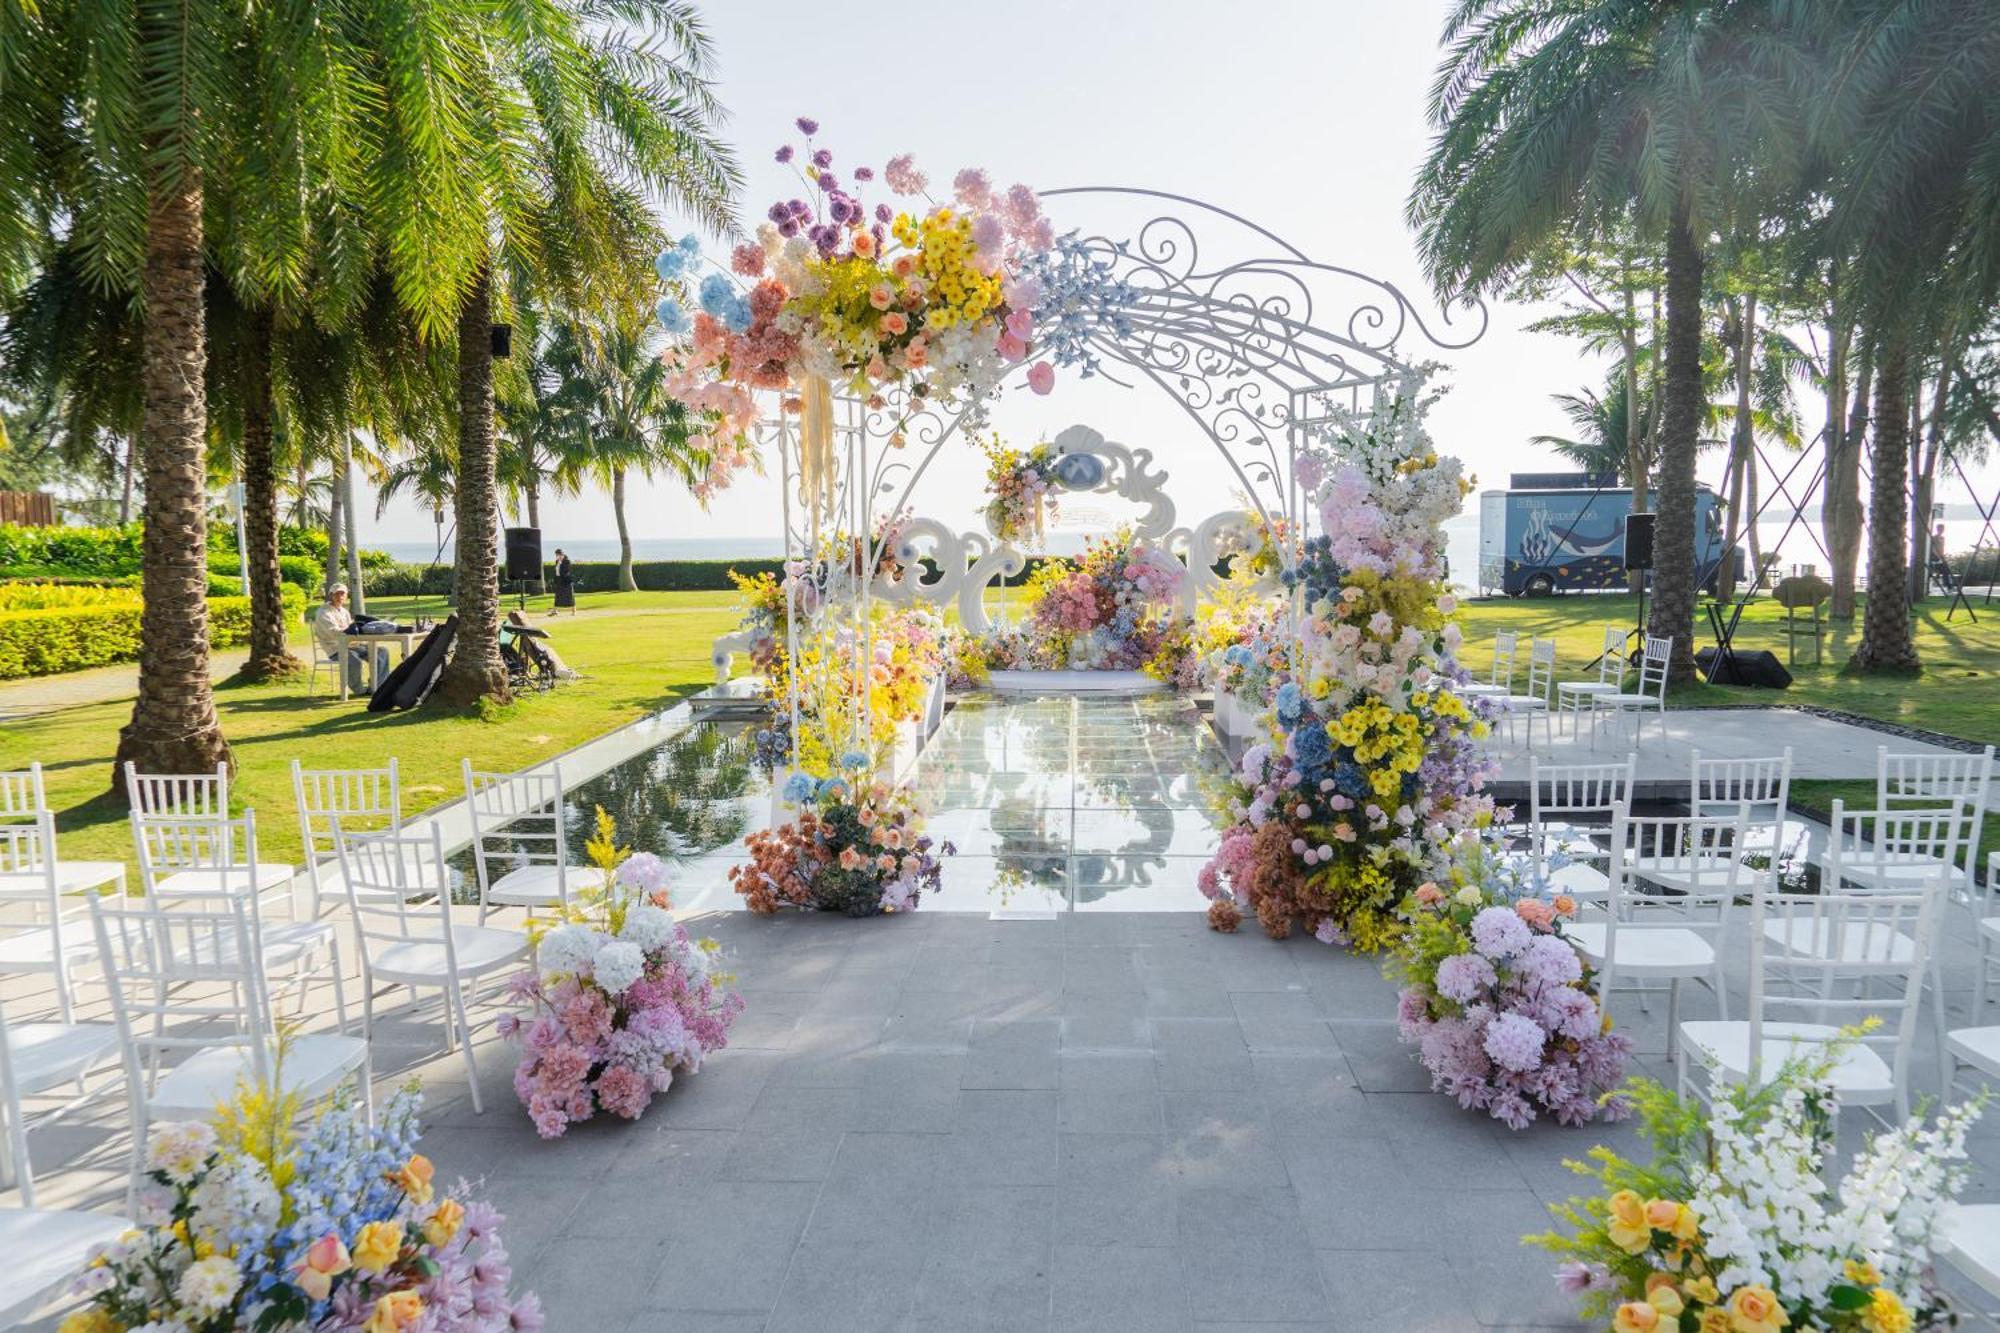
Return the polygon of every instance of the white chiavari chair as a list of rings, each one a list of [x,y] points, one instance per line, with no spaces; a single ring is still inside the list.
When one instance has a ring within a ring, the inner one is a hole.
[[[348,834],[336,816],[341,878],[359,936],[363,975],[363,1035],[372,1035],[375,993],[382,984],[443,991],[445,1046],[461,1048],[475,1114],[483,1112],[466,991],[494,972],[515,969],[528,955],[531,943],[523,932],[452,922],[449,895],[439,893],[436,886],[446,880],[441,836],[435,826],[424,836]]]
[[[1473,681],[1453,687],[1457,693],[1466,698],[1501,695],[1511,692],[1515,670],[1518,645],[1518,633],[1502,630],[1495,635],[1493,657],[1488,677],[1485,681]]]
[[[172,816],[195,818],[208,817],[223,818],[229,814],[229,777],[227,765],[219,762],[212,773],[190,774],[141,774],[133,762],[128,761],[123,768],[130,810],[136,814]]]
[[[1526,688],[1524,693],[1509,692],[1484,696],[1489,704],[1506,718],[1509,743],[1518,743],[1517,718],[1527,718],[1527,740],[1531,751],[1533,722],[1538,717],[1542,720],[1550,749],[1554,747],[1550,697],[1555,667],[1556,641],[1551,638],[1531,638]]]
[[[504,906],[538,907],[567,902],[572,891],[604,882],[601,870],[571,863],[566,826],[564,789],[559,766],[551,763],[545,771],[498,773],[474,771],[469,759],[462,762],[473,835],[475,873],[478,881],[481,925],[492,911]]]
[[[307,1106],[350,1080],[356,1081],[371,1120],[374,1112],[366,1041],[339,1033],[290,1033],[280,1042],[265,983],[267,965],[247,904],[239,899],[216,899],[210,906],[161,911],[148,904],[114,905],[102,897],[89,900],[124,1058],[132,1124],[131,1171],[134,1190],[141,1176],[151,1124],[161,1120],[206,1119],[247,1080],[272,1084],[279,1093],[296,1093]]]
[[[1602,902],[1608,890],[1607,850],[1599,846],[1593,834],[1607,832],[1615,808],[1630,805],[1636,773],[1636,753],[1619,763],[1551,764],[1530,755],[1529,857],[1534,876],[1547,882],[1551,890],[1585,901]],[[1561,860],[1563,864],[1551,866],[1551,860]]]
[[[1664,698],[1673,644],[1672,637],[1647,635],[1638,667],[1638,679],[1635,691],[1591,695],[1592,745],[1595,748],[1599,715],[1611,712],[1621,717],[1630,714],[1633,718],[1632,744],[1635,749],[1641,746],[1645,713],[1650,712],[1657,714],[1663,739],[1665,735]]]
[[[1555,687],[1555,708],[1558,713],[1569,718],[1570,735],[1575,736],[1581,716],[1590,711],[1592,696],[1620,694],[1627,665],[1625,654],[1628,631],[1617,627],[1607,627],[1603,634],[1596,677],[1557,681]]]
[[[1665,981],[1669,989],[1668,1042],[1670,1054],[1677,1039],[1682,984],[1690,980],[1702,982],[1715,994],[1719,1016],[1728,1018],[1724,952],[1731,914],[1738,899],[1754,891],[1755,875],[1742,856],[1748,816],[1633,817],[1622,804],[1613,811],[1609,860],[1610,884],[1605,917],[1567,926],[1566,935],[1595,972],[1606,1012],[1620,979],[1638,983]],[[1672,866],[1664,884],[1639,868]]]
[[[306,769],[297,758],[292,761],[292,775],[314,916],[320,915],[327,899],[344,903],[346,890],[340,880],[338,830],[348,835],[381,833],[400,838],[404,829],[398,761],[391,757],[385,767],[360,769]],[[456,890],[463,877],[446,865],[441,879],[427,888]],[[412,874],[440,869],[426,861],[412,865]]]
[[[35,1190],[27,1135],[30,1127],[22,1098],[41,1095],[68,1084],[75,1084],[79,1093],[85,1093],[87,1076],[114,1060],[120,1033],[112,1024],[82,1024],[69,1021],[12,1023],[0,1005],[0,1119],[0,1184],[18,1182],[24,1206],[35,1207]],[[37,1118],[43,1124],[81,1103],[78,1096]],[[88,924],[80,923],[81,933],[89,933]]]
[[[1995,746],[1989,744],[1977,753],[1892,753],[1886,745],[1878,747],[1877,807],[1883,809],[1944,806],[1954,800],[1965,801],[1972,831],[1963,844],[1964,862],[1958,885],[1969,901],[1977,896],[1976,874],[1978,831],[1991,803]]]
[[[1751,912],[1748,1020],[1682,1022],[1676,1065],[1678,1086],[1685,1092],[1691,1063],[1705,1068],[1709,1086],[1697,1090],[1709,1096],[1718,1082],[1753,1082],[1794,1058],[1817,1058],[1846,1030],[1878,1018],[1880,1026],[1843,1047],[1830,1076],[1842,1104],[1873,1108],[1893,1106],[1900,1120],[1910,1112],[1909,1065],[1922,995],[1927,943],[1935,934],[1933,920],[1944,904],[1943,871],[1937,870],[1930,883],[1895,892],[1842,891],[1828,886],[1818,893],[1780,892],[1767,883],[1754,896]],[[1826,946],[1814,954],[1792,950],[1780,940],[1822,940]],[[1903,954],[1881,947],[1881,941],[1898,938],[1915,942],[1915,949]],[[1889,987],[1889,994],[1874,993],[1877,983]]]

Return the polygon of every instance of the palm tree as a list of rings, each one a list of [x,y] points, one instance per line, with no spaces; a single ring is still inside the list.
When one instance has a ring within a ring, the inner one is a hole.
[[[1874,378],[1868,593],[1862,638],[1850,664],[1859,671],[1909,672],[1921,669],[1912,623],[1904,508],[1910,456],[1910,383],[1929,349],[1944,349],[1958,331],[1983,325],[2000,291],[2000,109],[2000,29],[1986,0],[1792,0],[1790,18],[1826,51],[1831,76],[1820,88],[1815,140],[1830,163],[1829,248],[1849,264],[1857,315],[1873,347]]]
[[[663,471],[691,487],[704,475],[710,459],[689,444],[694,432],[684,405],[667,394],[659,337],[649,309],[628,302],[608,319],[580,326],[575,333],[581,348],[575,373],[590,440],[590,457],[585,467],[611,491],[620,547],[619,589],[636,591],[626,499],[627,476],[634,471],[649,478]]]
[[[1691,678],[1695,587],[1694,474],[1704,400],[1701,357],[1703,272],[1709,234],[1729,221],[1729,191],[1742,182],[1748,144],[1768,145],[1782,105],[1768,92],[1755,7],[1745,0],[1661,4],[1654,0],[1458,0],[1443,31],[1449,54],[1433,86],[1429,113],[1439,133],[1406,206],[1427,271],[1439,289],[1454,294],[1500,287],[1552,247],[1572,247],[1631,222],[1641,236],[1664,240],[1665,326],[1653,633],[1674,638],[1673,678]]]
[[[1627,399],[1624,390],[1625,371],[1622,366],[1613,370],[1607,392],[1602,395],[1587,387],[1576,393],[1553,394],[1552,399],[1572,424],[1574,436],[1534,435],[1529,442],[1548,449],[1589,473],[1612,476],[1622,485],[1636,487],[1630,465]],[[1644,422],[1651,406],[1642,399],[1638,430],[1639,438],[1644,438]]]
[[[618,7],[622,23],[605,25],[587,0],[539,0],[532,6],[541,24],[528,41],[470,47],[461,96],[470,114],[465,141],[452,152],[453,196],[473,192],[454,213],[453,262],[459,378],[456,590],[460,632],[432,697],[443,707],[464,707],[484,698],[507,699],[507,679],[498,651],[497,499],[491,331],[495,288],[541,293],[570,309],[604,308],[642,288],[655,233],[649,198],[689,213],[714,232],[734,232],[731,201],[739,175],[732,153],[715,137],[721,111],[709,86],[710,46],[693,8],[681,0],[634,0]],[[426,228],[410,241],[428,247],[436,240]],[[508,126],[504,136],[485,132],[488,126]]]

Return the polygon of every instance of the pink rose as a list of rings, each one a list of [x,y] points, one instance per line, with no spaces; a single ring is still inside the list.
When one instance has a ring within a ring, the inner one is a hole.
[[[1030,367],[1027,376],[1030,388],[1038,395],[1047,395],[1052,391],[1054,384],[1054,368],[1049,362],[1041,361]]]
[[[869,291],[869,299],[871,306],[879,311],[886,310],[893,304],[894,295],[890,287],[886,284],[877,284]]]
[[[928,363],[928,350],[926,341],[920,336],[905,347],[903,353],[906,364],[912,369],[923,369]]]
[[[352,1261],[348,1249],[337,1234],[327,1233],[313,1243],[293,1271],[295,1284],[314,1301],[324,1301],[329,1296],[333,1279],[352,1268]]]
[[[883,331],[893,336],[905,333],[908,328],[908,318],[899,311],[889,311],[882,316],[880,324]]]

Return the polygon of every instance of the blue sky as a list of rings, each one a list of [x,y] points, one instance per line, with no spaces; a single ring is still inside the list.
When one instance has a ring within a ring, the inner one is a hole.
[[[1082,185],[1139,186],[1206,199],[1260,223],[1320,261],[1362,270],[1400,285],[1422,309],[1432,305],[1402,215],[1403,198],[1429,138],[1424,113],[1445,0],[1242,0],[1232,5],[1173,0],[880,3],[846,6],[788,0],[711,0],[705,11],[720,65],[718,85],[748,177],[743,214],[753,222],[772,198],[798,193],[796,180],[770,156],[800,114],[815,116],[842,172],[910,151],[938,182],[967,165],[1042,189]],[[1483,485],[1505,485],[1507,472],[1553,465],[1527,438],[1567,427],[1549,395],[1602,383],[1602,364],[1564,340],[1523,331],[1541,310],[1496,303],[1488,335],[1470,348],[1440,355],[1451,392],[1431,417],[1441,447],[1464,458]],[[1084,385],[1066,377],[1049,398],[1010,393],[994,416],[1004,435],[1025,443],[1081,421],[1126,444],[1148,447],[1170,468],[1183,522],[1225,506],[1235,483],[1208,443],[1157,390]],[[672,484],[639,485],[629,505],[637,538],[775,533],[776,480],[747,477],[705,512]],[[981,459],[969,446],[948,446],[914,498],[917,510],[968,527],[980,502]],[[543,504],[548,543],[611,535],[609,499],[592,495]],[[432,531],[428,513],[397,505],[371,536],[377,540],[427,540]],[[1060,230],[1063,201],[1051,201]]]

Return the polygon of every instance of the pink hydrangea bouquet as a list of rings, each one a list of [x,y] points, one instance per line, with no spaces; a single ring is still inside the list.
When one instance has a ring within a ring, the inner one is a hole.
[[[503,1017],[502,1032],[523,1046],[513,1085],[542,1138],[556,1138],[600,1110],[635,1120],[678,1073],[695,1073],[707,1055],[726,1046],[729,1027],[744,1004],[715,963],[720,949],[713,940],[693,938],[670,914],[667,867],[651,853],[632,854],[615,846],[615,825],[600,808],[597,835],[589,845],[592,862],[611,873],[608,886],[575,895],[553,925],[538,922],[536,964],[513,979],[512,995],[529,1006],[527,1014]]]
[[[1404,983],[1399,1000],[1399,1029],[1405,1041],[1415,1044],[1436,1088],[1518,1130],[1544,1111],[1566,1125],[1626,1115],[1626,1102],[1608,1094],[1622,1082],[1630,1040],[1610,1031],[1589,974],[1561,929],[1576,907],[1567,897],[1518,896],[1491,857],[1477,851],[1466,858],[1456,889],[1430,881],[1418,886],[1401,908],[1408,927],[1398,940],[1392,967]]]
[[[1138,670],[1157,660],[1179,615],[1176,602],[1186,571],[1175,557],[1122,529],[1107,538],[1092,540],[1077,561],[1048,561],[1029,579],[1030,627],[1034,635],[1046,641],[1054,666],[1090,670]]]

